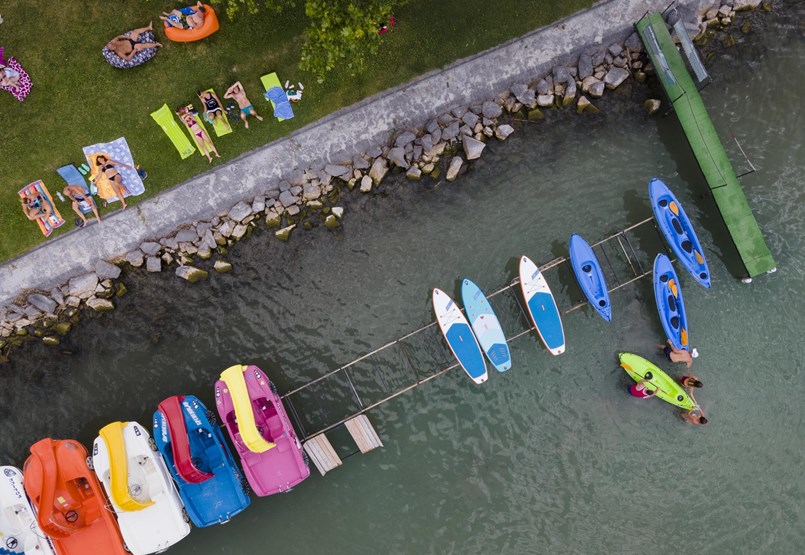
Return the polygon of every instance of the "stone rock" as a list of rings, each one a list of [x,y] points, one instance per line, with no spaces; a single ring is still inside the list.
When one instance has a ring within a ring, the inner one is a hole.
[[[50,298],[40,294],[32,294],[27,297],[27,302],[46,314],[54,314],[57,307],[57,302]]]
[[[602,97],[605,89],[605,83],[602,81],[594,78],[595,80],[589,87],[587,92],[594,98],[598,98]]]
[[[643,51],[643,44],[638,33],[634,32],[627,38],[625,42],[625,46],[630,52],[634,53],[638,53]]]
[[[309,183],[304,186],[303,191],[303,201],[310,201],[315,200],[321,197],[321,190],[319,186],[313,183]]]
[[[651,115],[657,112],[661,105],[661,101],[657,99],[647,99],[644,104],[648,114]]]
[[[379,157],[374,160],[368,175],[363,177],[361,181],[361,192],[367,192],[363,190],[367,177],[376,185],[380,184],[388,171],[388,165],[386,159],[381,157]]]
[[[421,169],[415,165],[411,165],[406,172],[406,177],[410,180],[416,181],[420,179],[422,174]]]
[[[576,109],[577,113],[581,114],[584,113],[597,113],[600,111],[583,95],[579,97]]]
[[[536,101],[536,92],[530,88],[521,94],[516,96],[517,101],[526,106],[530,108],[534,106]]]
[[[569,106],[575,98],[577,91],[575,80],[570,79],[567,83],[562,100],[562,106],[565,107]]]
[[[51,298],[56,302],[58,306],[64,306],[64,295],[59,287],[55,287],[57,288],[52,289],[50,293]],[[2,318],[0,318],[0,321],[2,321]]]
[[[333,207],[331,211],[333,215],[339,219],[343,219],[344,209],[345,208],[336,206],[337,207]]]
[[[231,237],[236,240],[240,240],[246,233],[248,229],[249,229],[247,225],[241,224],[237,224],[234,228],[232,232]]]
[[[184,265],[177,267],[175,274],[179,277],[191,283],[195,283],[201,280],[207,279],[209,274],[207,271],[188,265]]]
[[[303,191],[303,186],[293,186],[288,192],[293,195],[295,196],[299,196]]]
[[[221,273],[227,273],[232,271],[233,267],[231,263],[223,259],[217,259],[214,263],[213,267],[216,272]]]
[[[162,269],[162,262],[160,258],[155,256],[148,256],[146,259],[146,270],[149,272],[160,272]]]
[[[212,249],[207,244],[203,244],[198,248],[197,255],[200,259],[205,260],[211,258],[212,254]]]
[[[396,138],[395,143],[395,147],[404,147],[409,144],[413,142],[416,138],[416,134],[409,132],[403,132]]]
[[[613,60],[613,64],[615,67],[624,68],[626,67],[627,63],[625,58],[621,56],[619,56]]]
[[[125,254],[125,261],[134,267],[140,267],[144,264],[144,259],[143,252],[138,249]]]
[[[440,127],[438,121],[434,119],[430,119],[425,125],[425,129],[427,133],[432,134],[436,131],[440,129]]]
[[[290,190],[292,186],[290,182],[286,180],[282,180],[284,181],[280,181],[278,186],[279,188],[280,193],[283,192],[288,191]],[[303,177],[301,182],[299,186],[305,182],[304,174],[302,174]]]
[[[61,341],[58,337],[54,336],[45,336],[43,337],[42,338],[42,343],[48,346],[52,346],[53,347],[58,346],[61,342]]]
[[[537,98],[537,105],[540,107],[550,107],[554,105],[554,94],[546,94],[544,95],[539,95]]]
[[[621,84],[628,78],[629,72],[625,69],[616,67],[612,67],[607,73],[604,78],[604,82],[607,89],[614,90]]]
[[[228,219],[219,227],[218,231],[222,236],[227,238],[230,237],[233,229],[232,223]]]
[[[451,110],[451,114],[456,118],[462,118],[464,115],[468,110],[469,109],[465,106],[460,106]]]
[[[103,260],[98,260],[95,265],[95,272],[99,279],[117,279],[121,273],[121,268]],[[198,237],[193,232],[193,241]]]
[[[467,125],[465,124],[461,126],[459,130],[459,134],[464,135],[470,136],[473,134],[473,130]]]
[[[453,115],[449,113],[446,113],[439,116],[438,119],[441,125],[445,125],[445,126],[449,124],[455,119]]]
[[[514,132],[514,128],[511,125],[505,124],[498,127],[495,131],[495,135],[498,139],[502,141],[506,139]]]
[[[153,242],[145,242],[140,245],[141,251],[148,255],[154,256],[158,254],[162,247],[159,243]]]
[[[256,196],[253,200],[251,207],[252,214],[256,214],[264,211],[266,206],[266,201],[265,196]]]
[[[291,172],[287,177],[287,181],[280,181],[279,186],[280,190],[286,190],[292,186],[300,186],[304,184],[305,178],[303,170],[296,169]],[[283,182],[288,184],[286,189],[283,189]]]
[[[536,121],[543,120],[545,117],[543,112],[539,108],[535,108],[528,111],[527,118],[530,121]]]
[[[405,151],[403,147],[394,147],[389,151],[388,155],[388,159],[392,162],[399,167],[404,169],[408,168],[409,164],[405,161]]]
[[[24,308],[26,316],[31,320],[35,320],[42,315],[42,311],[39,310],[35,305],[29,305]]]
[[[594,68],[603,64],[605,60],[606,53],[603,51],[597,51],[591,55],[592,63]]]
[[[424,134],[421,139],[421,146],[422,150],[426,152],[432,149],[433,143],[432,136],[429,134]]]
[[[269,210],[266,214],[266,223],[267,227],[272,228],[280,226],[282,220],[281,215],[273,210]]]
[[[361,154],[356,154],[353,158],[353,167],[356,169],[368,169],[370,166],[366,159]]]
[[[608,51],[612,56],[613,58],[619,56],[623,51],[623,49],[621,45],[616,43],[614,43],[609,46]]]
[[[175,237],[167,237],[169,238],[164,238],[160,240],[160,244],[167,249],[176,250],[178,247],[178,242]]]
[[[462,118],[462,121],[471,128],[475,126],[480,120],[479,116],[469,110]]]
[[[736,0],[733,7],[735,11],[742,11],[749,10],[757,8],[760,4],[762,0]]]
[[[64,321],[57,323],[54,327],[54,331],[61,336],[65,336],[71,329],[73,325],[69,322]]]
[[[347,167],[342,165],[337,165],[329,164],[325,166],[324,171],[329,175],[333,177],[338,177],[340,178],[349,174],[351,170]]]
[[[332,230],[337,228],[341,226],[338,220],[334,215],[330,214],[325,218],[325,222],[324,223],[327,228]]]
[[[498,117],[502,115],[502,107],[496,103],[489,101],[485,101],[482,105],[482,114],[484,118],[493,119]]]
[[[108,299],[97,298],[93,298],[87,301],[87,306],[98,312],[102,312],[114,310],[114,305],[112,301]]]
[[[578,77],[581,81],[592,75],[593,71],[593,67],[592,58],[590,54],[585,52],[579,56],[578,65]]]
[[[209,229],[205,234],[202,240],[202,246],[206,246],[210,249],[215,249],[218,245],[213,232]]]
[[[368,193],[372,188],[374,181],[370,175],[366,175],[361,179],[360,190],[361,193]]]
[[[449,125],[442,130],[442,136],[441,138],[445,141],[452,141],[458,136],[459,132],[459,123],[454,121]]]
[[[299,206],[295,204],[296,205],[292,205],[285,209],[285,213],[290,216],[294,216],[300,213],[300,208]]]
[[[228,213],[228,217],[232,220],[237,223],[241,222],[248,216],[252,214],[252,210],[250,205],[245,202],[241,201],[231,208]],[[177,233],[177,238],[180,242],[186,240],[179,237]]]
[[[169,252],[164,252],[161,257],[161,259],[166,265],[170,265],[173,261],[174,259]]]
[[[466,136],[462,140],[464,150],[467,160],[479,159],[486,145],[482,142],[470,137]]]
[[[75,277],[69,280],[68,285],[68,295],[81,297],[86,294],[93,294],[99,283],[99,277],[94,273],[90,273],[82,276]]]
[[[446,178],[449,181],[454,181],[457,177],[460,170],[463,164],[463,159],[459,156],[454,156],[451,160],[447,171]]]
[[[280,194],[279,200],[283,207],[286,208],[295,204],[299,202],[300,198],[295,196],[289,191],[285,191]],[[226,234],[223,235],[227,236]]]
[[[275,230],[275,235],[279,240],[284,241],[288,241],[289,238],[292,231],[296,226],[296,223],[291,225],[287,226],[276,231]]]

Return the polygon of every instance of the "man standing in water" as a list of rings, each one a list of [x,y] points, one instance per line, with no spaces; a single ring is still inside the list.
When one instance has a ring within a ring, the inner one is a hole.
[[[680,350],[675,348],[669,339],[665,345],[658,345],[657,347],[663,351],[668,360],[674,363],[685,363],[687,368],[691,367],[693,360],[699,356],[698,350],[694,348],[690,353],[684,349]]]

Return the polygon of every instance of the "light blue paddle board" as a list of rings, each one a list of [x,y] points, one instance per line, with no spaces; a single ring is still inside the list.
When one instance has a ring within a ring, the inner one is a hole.
[[[551,354],[556,356],[565,352],[565,338],[561,318],[553,295],[547,283],[536,264],[527,257],[522,255],[519,266],[520,284],[529,315],[542,341]]]
[[[477,285],[470,280],[465,278],[462,284],[461,294],[467,318],[469,321],[482,350],[493,365],[499,372],[503,372],[511,368],[511,358],[505,335],[499,322],[486,297]]]
[[[467,320],[461,310],[447,294],[438,288],[434,288],[432,297],[434,310],[438,324],[451,350],[459,363],[472,380],[477,384],[484,383],[488,378],[486,364],[480,347],[473,333]]]

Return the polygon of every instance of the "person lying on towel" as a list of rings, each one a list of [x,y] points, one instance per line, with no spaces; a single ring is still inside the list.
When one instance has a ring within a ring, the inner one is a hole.
[[[45,220],[52,214],[52,210],[48,202],[37,192],[27,191],[20,199],[23,212],[29,220],[34,221],[38,219]]]
[[[17,71],[11,68],[3,66],[0,66],[0,86],[4,86],[17,87],[19,83],[20,73]]]
[[[168,26],[186,30],[199,28],[204,24],[205,10],[203,5],[200,0],[195,6],[191,6],[175,9],[168,13],[164,12],[160,17]]]
[[[83,203],[90,207],[90,208],[100,224],[102,221],[95,203],[91,196],[87,194],[83,187],[76,185],[67,185],[63,190],[64,196],[71,201],[73,211],[77,214],[81,222],[80,228],[87,225],[88,221],[81,208],[81,204]]]
[[[162,46],[159,42],[147,43],[142,43],[138,42],[140,35],[153,30],[152,23],[147,27],[133,30],[126,34],[116,36],[107,44],[107,48],[123,60],[128,62],[139,51],[150,48],[157,48]]]

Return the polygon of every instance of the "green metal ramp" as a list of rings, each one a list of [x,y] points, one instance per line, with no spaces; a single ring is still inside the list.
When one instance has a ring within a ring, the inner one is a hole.
[[[655,12],[645,15],[635,26],[647,50],[664,89],[674,108],[691,147],[749,276],[753,277],[775,269],[775,263],[750,208],[730,162],[694,83],[660,13]]]

